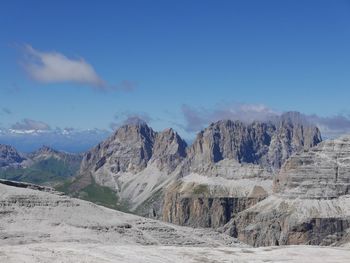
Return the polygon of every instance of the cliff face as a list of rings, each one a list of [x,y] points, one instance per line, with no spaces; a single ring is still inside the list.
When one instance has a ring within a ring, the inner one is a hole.
[[[243,241],[255,246],[304,244],[314,244],[328,245],[336,243],[341,243],[350,227],[350,197],[349,193],[350,185],[350,136],[332,140],[326,141],[311,149],[294,155],[284,165],[274,181],[274,194],[263,201],[241,213],[225,227],[226,231]]]
[[[280,167],[291,154],[303,150],[307,150],[321,141],[319,129],[308,124],[296,113],[283,114],[278,120],[267,123],[259,123],[245,124],[239,121],[220,121],[212,124],[198,135],[192,146],[188,149],[188,155],[182,167],[182,177],[177,182],[166,189],[163,208],[163,220],[177,224],[204,227],[219,227],[224,225],[240,212],[256,204],[272,193],[272,181],[274,173],[278,171]]]
[[[199,169],[205,165],[216,163],[224,159],[231,159],[236,160],[240,163],[245,163],[258,164],[268,169],[274,169],[278,170],[285,161],[294,153],[302,150],[306,150],[318,144],[322,140],[320,132],[318,128],[306,123],[298,113],[286,113],[276,120],[272,122],[265,123],[255,122],[251,124],[245,124],[239,121],[229,121],[231,120],[220,121],[212,124],[206,129],[198,134],[195,141],[189,150],[188,162],[189,170]]]
[[[200,227],[212,227],[216,228],[224,225],[240,212],[262,200],[271,194],[272,184],[272,175],[260,166],[249,164],[241,164],[234,160],[225,159],[213,165],[211,170],[204,175],[199,173],[191,173],[179,179],[174,183],[167,187],[164,199],[163,212],[163,220],[176,224]]]

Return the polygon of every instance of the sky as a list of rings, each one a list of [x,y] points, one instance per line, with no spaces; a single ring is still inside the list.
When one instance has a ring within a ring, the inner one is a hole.
[[[350,0],[337,0],[233,1],[178,0],[72,1],[30,1],[2,0],[0,11],[0,128],[27,130],[34,129],[95,129],[112,130],[124,123],[137,118],[145,119],[156,131],[171,126],[185,138],[193,138],[194,134],[210,122],[222,118],[259,118],[288,111],[299,111],[317,123],[325,133],[338,134],[350,131]]]

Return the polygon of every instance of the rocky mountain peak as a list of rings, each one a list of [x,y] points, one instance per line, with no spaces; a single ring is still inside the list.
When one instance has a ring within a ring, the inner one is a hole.
[[[54,149],[49,146],[43,145],[43,146],[34,152],[33,154],[37,155],[42,154],[56,154],[60,152]]]
[[[88,166],[94,165],[93,171],[96,171],[107,163],[108,169],[113,175],[120,172],[138,172],[146,168],[149,162],[154,163],[162,170],[165,169],[169,172],[173,171],[176,167],[186,155],[186,151],[187,143],[172,129],[167,129],[161,132],[155,132],[144,122],[136,122],[138,123],[127,124],[121,127],[108,139],[100,144],[91,151],[87,153],[83,161],[82,169],[85,170],[89,169]]]
[[[186,151],[187,143],[172,129],[170,128],[158,133],[157,134],[155,140],[151,162],[155,162],[161,170],[165,169],[169,172],[172,172],[186,156]]]

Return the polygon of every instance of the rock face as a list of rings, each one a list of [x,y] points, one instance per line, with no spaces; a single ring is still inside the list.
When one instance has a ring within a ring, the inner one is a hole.
[[[276,122],[276,134],[272,137],[271,142],[268,153],[268,159],[271,167],[276,168],[280,168],[287,159],[294,153],[299,152],[303,150],[307,150],[321,142],[322,140],[320,132],[318,128],[310,124],[304,119],[300,113],[296,112],[289,112],[282,115]]]
[[[165,170],[169,173],[173,172],[178,166],[181,162],[186,156],[186,150],[187,144],[173,129],[167,129],[162,132],[157,133],[153,147],[152,157],[150,161],[152,163],[156,163],[157,167],[161,170]]]
[[[126,125],[117,130],[116,133],[106,140],[98,145],[92,150],[85,155],[81,166],[83,171],[91,172],[95,172],[107,163],[109,164],[112,173],[125,172],[138,172],[144,169],[147,166],[147,162],[151,159],[155,135],[154,131],[146,125],[140,124],[135,125]]]
[[[256,246],[299,244],[327,245],[341,243],[350,229],[350,137],[346,136],[338,139],[325,141],[310,150],[298,153],[292,156],[284,165],[274,181],[274,194],[252,207],[242,212],[228,224],[224,227],[227,232],[247,243]]]
[[[322,143],[317,147],[313,148],[308,151],[298,153],[290,158],[286,163],[276,178],[274,184],[275,192],[292,197],[304,198],[327,199],[337,198],[342,195],[346,195],[350,194],[350,137],[346,136],[338,139],[326,141]]]
[[[21,166],[26,159],[26,158],[19,153],[17,151],[14,147],[7,145],[0,144],[0,168],[19,167]]]
[[[322,140],[318,128],[307,124],[298,113],[286,113],[273,122],[265,123],[255,122],[251,124],[245,124],[239,121],[220,121],[212,124],[206,129],[198,134],[195,141],[189,150],[189,162],[190,170],[197,169],[205,164],[209,164],[216,163],[224,159],[234,159],[241,163],[246,163],[259,164],[269,169],[272,168],[279,169],[281,166],[290,155],[301,150],[306,150],[318,144]]]
[[[210,167],[213,168],[205,174],[191,173],[179,179],[175,182],[167,187],[164,199],[164,203],[162,211],[163,215],[163,220],[173,223],[198,227],[211,227],[216,228],[224,225],[240,212],[262,200],[271,194],[272,184],[272,175],[260,166],[249,164],[241,164],[234,160],[226,159]]]

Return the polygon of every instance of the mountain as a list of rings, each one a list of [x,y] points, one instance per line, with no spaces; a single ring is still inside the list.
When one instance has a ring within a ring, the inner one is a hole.
[[[349,248],[293,246],[285,247],[252,248],[227,235],[208,229],[197,229],[178,226],[109,209],[85,201],[72,198],[62,195],[47,187],[39,187],[34,185],[4,181],[0,181],[0,213],[4,220],[0,220],[0,262],[93,262],[113,262],[138,263],[169,262],[173,263],[184,262],[302,262],[310,261],[319,262],[346,262],[349,257]]]
[[[0,178],[12,180],[28,182],[40,184],[56,184],[74,176],[79,169],[82,157],[81,155],[62,152],[58,151],[46,146],[44,146],[34,152],[27,154],[17,152],[14,147],[1,145],[0,148],[2,158],[4,166],[0,169]]]
[[[14,147],[7,145],[0,144],[0,169],[3,169],[13,167],[20,167],[26,159],[18,152],[17,151]]]
[[[159,195],[159,193],[171,178],[171,174],[173,174],[186,155],[186,144],[175,131],[171,129],[167,129],[161,132],[155,132],[144,123],[137,123],[123,126],[117,130],[114,134],[105,141],[101,143],[85,154],[82,162],[77,180],[71,185],[63,190],[77,196],[85,195],[89,199],[89,193],[85,190],[92,185],[95,187],[101,186],[110,188],[115,192],[124,208],[135,210],[144,202],[153,195]]]
[[[306,150],[320,142],[321,138],[319,130],[297,118],[297,113],[289,113],[272,122],[256,122],[248,124],[237,121],[224,120],[212,124],[206,129],[198,134],[193,144],[189,148],[176,132],[169,128],[159,133],[154,131],[144,123],[129,124],[121,127],[110,137],[85,154],[78,176],[74,182],[60,189],[75,196],[90,200],[97,199],[92,194],[92,187],[101,193],[106,193],[105,186],[113,192],[108,193],[108,198],[118,200],[118,207],[141,215],[158,218],[178,224],[205,227],[221,227],[236,214],[262,200],[272,193],[273,176],[279,169],[281,164],[292,154],[301,150]]]
[[[223,120],[212,124],[206,129],[198,134],[196,139],[189,150],[189,162],[190,170],[197,170],[202,169],[207,165],[218,162],[225,159],[231,159],[236,160],[240,163],[260,164],[266,168],[279,169],[292,153],[308,149],[318,143],[322,140],[320,132],[318,128],[307,123],[303,120],[300,114],[293,112],[283,114],[273,122],[254,122],[250,124],[246,124],[240,121]]]
[[[349,242],[350,236],[350,136],[345,136],[338,139],[325,141],[307,151],[300,152],[292,156],[284,165],[274,180],[273,194],[261,202],[242,212],[225,227],[226,232],[238,238],[242,241],[255,246],[308,244],[315,245],[337,245]]]

